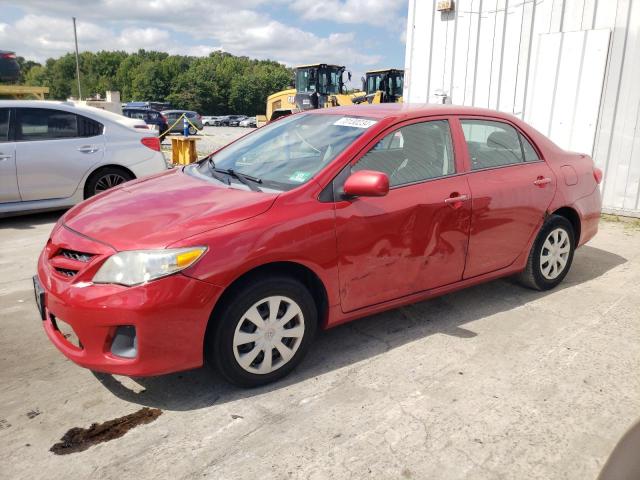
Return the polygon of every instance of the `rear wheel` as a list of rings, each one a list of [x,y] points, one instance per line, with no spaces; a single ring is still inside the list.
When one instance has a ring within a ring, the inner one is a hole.
[[[574,231],[570,222],[564,217],[557,215],[552,215],[544,224],[535,240],[529,256],[526,268],[519,276],[519,281],[527,287],[539,290],[548,290],[558,285],[567,274],[571,266],[575,249]]]
[[[190,135],[196,135],[197,131],[197,129],[195,127],[191,126],[189,126],[188,131]]]
[[[131,173],[123,169],[115,167],[105,167],[91,174],[85,185],[84,194],[84,198],[86,199],[135,178]]]
[[[236,290],[224,303],[213,319],[218,324],[207,333],[206,353],[208,359],[229,382],[242,387],[254,387],[272,382],[285,376],[300,362],[306,353],[315,335],[317,326],[317,313],[313,298],[305,286],[292,278],[279,276],[268,276],[246,284]]]

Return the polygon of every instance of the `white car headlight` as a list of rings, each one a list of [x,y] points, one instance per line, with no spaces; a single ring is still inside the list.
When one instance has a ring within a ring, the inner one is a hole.
[[[93,283],[110,283],[131,286],[143,283],[178,272],[194,264],[206,251],[206,247],[195,247],[155,250],[122,251],[109,257],[93,277]]]

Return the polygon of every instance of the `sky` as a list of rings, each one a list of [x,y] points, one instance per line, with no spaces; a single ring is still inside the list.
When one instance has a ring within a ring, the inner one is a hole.
[[[133,52],[141,48],[185,55],[205,55],[215,50],[261,59],[272,59],[290,66],[318,62],[345,65],[353,74],[355,83],[367,69],[390,67],[403,68],[404,61],[407,0],[110,0],[30,0],[12,1],[0,0],[0,49],[15,51],[17,55],[40,62],[73,51],[72,15],[77,17],[78,39],[80,51],[121,50]]]

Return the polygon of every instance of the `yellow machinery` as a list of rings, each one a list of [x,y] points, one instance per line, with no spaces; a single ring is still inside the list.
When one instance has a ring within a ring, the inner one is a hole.
[[[404,71],[399,69],[383,69],[366,72],[366,78],[362,77],[364,94],[354,99],[354,103],[402,103]]]
[[[49,93],[49,87],[43,87],[20,85],[0,85],[0,98],[23,99],[29,99],[33,98],[44,101],[45,95]]]
[[[323,64],[302,65],[295,68],[295,89],[288,89],[270,95],[267,100],[266,116],[258,116],[256,122],[260,125],[291,113],[306,110],[353,104],[353,99],[364,92],[347,93],[344,81],[345,66]],[[349,81],[351,76],[350,72],[347,72]]]

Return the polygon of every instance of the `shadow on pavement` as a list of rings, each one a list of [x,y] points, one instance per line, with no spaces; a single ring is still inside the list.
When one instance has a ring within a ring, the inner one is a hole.
[[[51,211],[29,214],[23,214],[5,217],[0,217],[0,230],[5,229],[28,230],[44,224],[53,223],[57,222],[60,216],[65,213],[66,209],[62,209],[60,210]]]
[[[571,270],[562,284],[551,292],[539,292],[523,288],[508,279],[498,280],[433,299],[364,318],[320,333],[308,355],[295,371],[279,382],[251,390],[240,389],[229,385],[214,372],[206,368],[156,377],[137,378],[134,382],[141,386],[139,393],[125,386],[115,377],[106,374],[94,373],[100,382],[117,397],[141,405],[176,411],[194,410],[243,398],[264,394],[362,361],[421,338],[436,334],[445,334],[467,339],[475,337],[476,333],[463,327],[464,325],[491,315],[508,311],[551,294],[594,279],[628,260],[620,256],[594,247],[586,246],[577,250]]]

